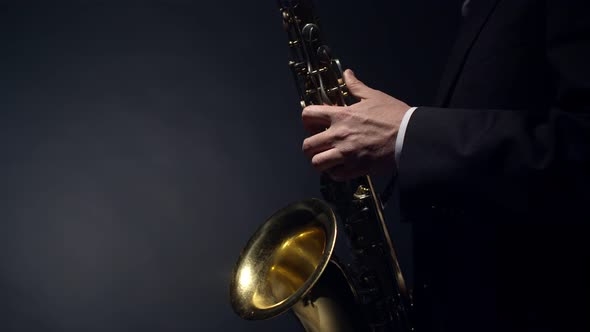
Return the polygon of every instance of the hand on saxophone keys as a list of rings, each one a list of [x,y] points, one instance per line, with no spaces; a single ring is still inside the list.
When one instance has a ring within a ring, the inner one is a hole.
[[[344,77],[349,92],[360,101],[348,106],[310,105],[302,111],[302,118],[305,129],[312,135],[303,141],[303,151],[317,170],[329,174],[333,180],[342,181],[371,173],[391,172],[395,167],[395,143],[403,116],[411,108],[406,103],[382,92],[369,87],[356,78],[352,70],[345,70]]]

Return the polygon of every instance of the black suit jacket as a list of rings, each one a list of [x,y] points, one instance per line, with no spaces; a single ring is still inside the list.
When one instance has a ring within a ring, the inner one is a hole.
[[[464,22],[441,84],[437,107],[419,107],[413,115],[407,130],[398,170],[399,174],[401,211],[404,218],[414,223],[416,280],[414,294],[418,316],[418,329],[427,331],[590,331],[590,253],[590,88],[590,11],[586,0],[472,0],[470,11]]]

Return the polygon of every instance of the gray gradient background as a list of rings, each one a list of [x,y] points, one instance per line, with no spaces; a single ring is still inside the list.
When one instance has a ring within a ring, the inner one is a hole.
[[[292,317],[286,316],[265,322],[245,322],[233,315],[228,300],[229,275],[238,253],[257,225],[276,209],[295,199],[318,195],[317,176],[299,149],[303,138],[296,93],[287,65],[286,39],[274,1],[82,1],[0,2],[0,331],[276,331],[298,331]],[[412,105],[429,104],[460,18],[460,1],[370,1],[322,1],[320,8],[328,38],[336,54],[367,83],[403,99]],[[403,264],[411,275],[410,225],[397,223],[395,206],[388,212]]]

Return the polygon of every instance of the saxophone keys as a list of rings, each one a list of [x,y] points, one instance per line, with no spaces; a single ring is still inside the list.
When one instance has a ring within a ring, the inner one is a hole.
[[[353,195],[353,198],[356,200],[363,200],[369,198],[371,195],[371,193],[370,189],[365,186],[361,185],[359,185],[356,191]]]

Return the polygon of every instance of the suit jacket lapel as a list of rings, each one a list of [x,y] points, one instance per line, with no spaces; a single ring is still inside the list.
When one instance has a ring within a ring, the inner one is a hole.
[[[436,106],[447,106],[456,82],[465,62],[467,56],[477,37],[493,11],[497,4],[501,0],[472,0],[472,5],[470,6],[469,15],[465,18],[454,46],[451,52],[448,63],[445,70],[440,84],[435,102]]]

